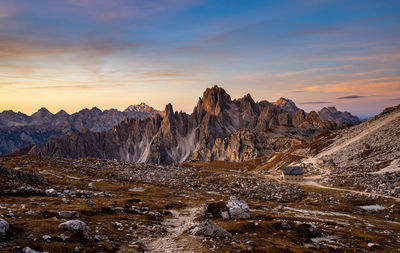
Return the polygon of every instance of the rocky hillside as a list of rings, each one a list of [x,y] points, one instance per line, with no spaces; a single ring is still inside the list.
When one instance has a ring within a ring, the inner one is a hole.
[[[205,91],[190,115],[183,112],[174,112],[171,104],[166,105],[164,118],[157,114],[153,118],[137,119],[126,119],[109,131],[95,132],[85,129],[80,132],[51,139],[47,143],[33,147],[30,153],[43,156],[66,157],[76,158],[83,157],[95,157],[135,162],[152,162],[162,164],[169,164],[175,161],[182,162],[188,160],[210,161],[215,160],[242,161],[274,152],[283,150],[300,141],[309,139],[319,133],[339,128],[336,123],[320,118],[316,112],[312,111],[308,115],[302,110],[298,110],[293,114],[267,101],[255,102],[249,94],[239,99],[233,100],[221,87],[215,86]]]
[[[335,138],[334,142],[320,152],[315,156],[305,161],[307,163],[316,164],[331,160],[335,162],[335,167],[342,168],[362,168],[364,172],[375,172],[388,167],[398,167],[398,163],[400,159],[400,105],[385,109],[382,113],[367,121],[362,124],[346,129],[341,130]]]
[[[92,131],[102,131],[110,129],[122,121],[125,117],[132,118],[140,118],[151,117],[155,114],[163,113],[143,103],[142,103],[139,105],[131,105],[123,112],[113,109],[102,111],[99,108],[85,109],[71,115],[62,110],[54,115],[45,108],[42,108],[37,112],[30,116],[19,112],[7,111],[0,112],[0,155],[10,153],[16,149],[24,147],[30,144],[37,144],[46,142],[51,137],[78,131],[84,128],[88,128]]]
[[[325,148],[315,156],[304,160],[303,164],[308,167],[318,169],[323,169],[323,182],[331,186],[343,186],[369,192],[400,197],[400,178],[399,174],[400,168],[400,105],[385,109],[382,113],[360,125],[345,129],[339,132],[331,144]]]
[[[400,105],[385,109],[382,113],[369,120],[358,125],[336,131],[327,132],[298,145],[294,145],[290,148],[271,157],[268,162],[259,167],[274,174],[278,168],[285,165],[300,165],[305,169],[305,173],[314,176],[312,180],[319,179],[320,183],[325,187],[344,188],[348,191],[358,191],[400,198],[400,148]]]

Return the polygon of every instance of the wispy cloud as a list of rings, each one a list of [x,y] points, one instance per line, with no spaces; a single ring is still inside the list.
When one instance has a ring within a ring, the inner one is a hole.
[[[308,36],[321,35],[337,33],[341,31],[338,27],[328,26],[324,27],[320,27],[304,28],[300,28],[294,31],[293,34],[299,36]]]
[[[111,1],[107,0],[67,0],[67,2],[73,6],[78,8],[77,10],[98,20],[103,21],[115,21],[128,18],[139,18],[148,17],[156,13],[170,9],[178,8],[186,5],[193,2],[192,0],[154,0],[150,1],[132,0],[115,0]]]
[[[344,65],[340,66],[326,67],[324,68],[318,67],[306,69],[295,71],[281,73],[275,74],[275,76],[280,77],[287,77],[301,74],[316,73],[314,72],[328,71],[339,70],[348,69],[354,66],[352,65]]]
[[[35,86],[31,86],[25,87],[25,89],[34,90],[90,90],[105,89],[120,88],[127,85],[119,84],[107,84],[103,85],[51,85]]]
[[[354,99],[365,98],[366,96],[355,95],[352,95],[348,96],[339,97],[336,99]]]
[[[296,104],[300,104],[307,105],[318,104],[327,104],[332,102],[324,101],[312,101],[310,102],[301,102]]]
[[[16,11],[12,4],[8,1],[0,1],[0,19],[5,18],[6,18],[10,17],[14,15]]]

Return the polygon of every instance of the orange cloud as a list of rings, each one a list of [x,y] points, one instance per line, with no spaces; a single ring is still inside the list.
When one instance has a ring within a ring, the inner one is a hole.
[[[324,85],[317,85],[305,87],[297,90],[313,92],[339,93],[361,93],[374,95],[379,94],[393,94],[393,92],[400,92],[400,76],[396,76],[392,77],[386,77],[363,79],[354,80],[346,81],[340,81],[328,83]]]

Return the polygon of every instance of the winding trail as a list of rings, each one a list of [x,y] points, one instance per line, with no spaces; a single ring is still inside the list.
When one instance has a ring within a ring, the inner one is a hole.
[[[158,238],[146,245],[150,252],[182,252],[186,249],[184,248],[190,243],[186,240],[180,240],[176,237],[179,237],[183,232],[196,224],[194,220],[199,211],[200,208],[188,208],[177,211],[175,210],[170,210],[174,218],[166,219],[163,223],[166,227],[168,234],[165,236]]]
[[[324,189],[332,190],[336,191],[347,192],[364,195],[369,196],[376,196],[396,200],[394,201],[400,202],[400,198],[398,198],[382,194],[360,191],[349,189],[325,186],[317,182],[316,180],[320,179],[323,177],[321,175],[306,177],[303,178],[303,181],[299,182],[295,182],[281,181],[278,177],[271,175],[267,175],[268,177],[280,182],[291,184],[295,184],[312,186]]]
[[[398,198],[382,194],[366,192],[349,189],[340,188],[334,187],[330,187],[322,185],[316,181],[314,181],[321,178],[321,176],[313,176],[311,177],[305,177],[303,182],[298,183],[300,184],[313,186],[325,189],[333,190],[337,191],[348,192],[365,195],[368,196],[375,196],[392,199],[396,201],[400,202],[400,198]]]

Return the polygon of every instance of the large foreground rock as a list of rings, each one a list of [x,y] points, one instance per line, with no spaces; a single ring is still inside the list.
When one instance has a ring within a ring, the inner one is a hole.
[[[243,200],[238,199],[236,196],[232,196],[229,201],[228,200],[227,206],[229,213],[230,219],[249,219],[250,217],[250,210],[246,202]]]
[[[82,232],[83,235],[85,239],[90,239],[89,233],[90,229],[83,221],[77,220],[71,220],[60,224],[58,228],[60,229],[58,230],[65,230]]]
[[[223,228],[217,225],[217,224],[210,220],[206,220],[193,229],[192,229],[191,233],[194,235],[199,236],[203,236],[217,238],[231,238],[232,234],[227,231]]]
[[[9,229],[9,225],[5,220],[0,218],[0,239],[3,238],[5,238],[7,235],[7,233]]]
[[[214,203],[207,203],[203,205],[203,212],[202,210],[203,217],[209,218],[213,218],[234,219],[250,219],[250,210],[246,202],[237,198],[236,196],[232,196],[227,203],[221,201]]]

